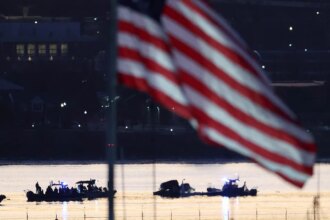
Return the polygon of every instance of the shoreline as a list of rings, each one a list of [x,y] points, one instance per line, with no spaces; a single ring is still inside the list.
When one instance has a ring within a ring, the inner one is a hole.
[[[115,163],[118,165],[127,164],[125,165],[138,164],[154,164],[152,163],[159,164],[218,164],[241,163],[256,163],[248,159],[169,159],[147,160],[138,160],[119,160]],[[106,161],[98,160],[12,160],[0,159],[0,166],[19,165],[83,165],[98,164],[102,164],[106,165],[107,163]],[[330,158],[326,159],[320,159],[316,160],[315,164],[330,164]]]

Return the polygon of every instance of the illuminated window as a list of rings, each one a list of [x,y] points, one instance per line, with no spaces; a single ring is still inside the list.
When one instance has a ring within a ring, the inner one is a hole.
[[[43,55],[47,54],[46,53],[46,45],[44,44],[39,44],[38,47],[38,54]]]
[[[27,47],[27,51],[28,55],[35,55],[35,49],[36,49],[34,44],[28,44]]]
[[[50,55],[56,55],[57,53],[57,45],[55,44],[50,44],[49,47],[49,51]]]
[[[68,45],[66,44],[61,44],[61,54],[63,55],[67,55],[68,53]]]
[[[25,53],[25,51],[24,44],[17,44],[16,47],[16,51],[17,55],[24,55]]]

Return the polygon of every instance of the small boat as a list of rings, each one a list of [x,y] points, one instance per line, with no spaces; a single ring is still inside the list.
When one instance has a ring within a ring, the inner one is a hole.
[[[75,184],[78,184],[76,189],[73,187],[69,188],[68,185],[63,182],[53,183],[52,181],[47,188],[45,194],[37,182],[36,187],[36,193],[29,191],[26,194],[28,202],[37,202],[46,201],[50,202],[55,201],[81,201],[84,199],[92,199],[103,198],[108,197],[110,193],[106,187],[96,187],[94,178],[89,180],[79,181]],[[111,197],[117,192],[115,191],[111,193]]]
[[[157,195],[163,197],[173,198],[186,197],[196,195],[201,195],[201,193],[199,193],[195,192],[195,189],[191,187],[189,183],[184,183],[182,180],[182,182],[179,186],[179,182],[176,180],[172,180],[168,181],[161,183],[159,191],[153,192],[153,195]]]
[[[90,200],[92,199],[101,198],[105,198],[109,197],[109,193],[112,196],[114,196],[117,191],[115,189],[114,191],[110,193],[106,187],[97,187],[95,183],[96,180],[95,179],[91,179],[89,180],[84,180],[76,182],[77,186],[78,193],[82,195],[83,198],[86,198]]]
[[[6,196],[1,194],[0,197],[0,204],[2,201],[3,200],[7,197]]]
[[[225,183],[222,188],[222,189],[213,188],[211,187],[207,188],[207,192],[206,195],[209,196],[220,196],[229,197],[248,196],[256,196],[257,194],[257,190],[256,188],[248,189],[245,182],[244,181],[244,185],[240,187],[238,185],[239,178],[235,178],[237,179],[225,179]]]
[[[81,194],[78,193],[77,189],[73,188],[69,189],[68,185],[63,182],[59,181],[58,183],[54,183],[51,181],[46,190],[44,194],[43,190],[39,186],[37,182],[36,187],[36,193],[33,193],[35,192],[29,190],[26,194],[27,200],[29,202],[38,202],[45,201],[49,202],[58,201],[82,201],[83,198]]]

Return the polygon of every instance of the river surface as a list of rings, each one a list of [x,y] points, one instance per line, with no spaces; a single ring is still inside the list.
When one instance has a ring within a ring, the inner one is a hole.
[[[163,220],[213,219],[319,219],[330,219],[330,165],[325,163],[314,166],[315,174],[306,184],[303,189],[298,189],[256,165],[252,163],[199,163],[193,164],[165,163],[150,164],[128,164],[116,166],[115,186],[118,191],[115,198],[115,211],[116,219],[144,220],[151,219]],[[59,180],[64,181],[70,186],[74,186],[75,182],[80,180],[97,179],[97,186],[107,186],[107,164],[26,164],[24,165],[0,165],[0,194],[5,194],[8,198],[2,201],[0,208],[0,219],[53,219],[57,216],[58,220],[81,219],[107,219],[108,207],[107,199],[87,200],[80,202],[26,202],[25,191],[29,189],[35,190],[36,180],[44,190],[52,179],[55,183]],[[210,186],[221,188],[223,177],[232,178],[238,175],[241,181],[241,186],[245,180],[248,188],[258,186],[258,197],[250,197],[231,198],[199,196],[175,199],[166,199],[152,196],[152,192],[157,189],[160,183],[172,179],[177,179],[180,183],[183,179],[198,191],[204,191]],[[315,209],[313,203],[318,187],[320,191],[319,209]]]

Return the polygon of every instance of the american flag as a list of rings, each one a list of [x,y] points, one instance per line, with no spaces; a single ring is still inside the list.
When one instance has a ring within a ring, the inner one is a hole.
[[[204,0],[168,0],[164,2],[156,1],[141,1],[125,0],[118,8],[118,76],[120,82],[130,87],[146,92],[158,102],[169,109],[175,108],[176,113],[190,121],[202,139],[217,146],[223,146],[247,157],[291,183],[299,187],[303,186],[306,181],[313,173],[313,166],[316,154],[316,148],[312,136],[303,129],[299,124],[296,117],[274,93],[268,80],[246,44],[220,15],[214,11]]]

